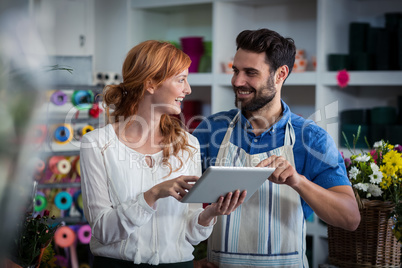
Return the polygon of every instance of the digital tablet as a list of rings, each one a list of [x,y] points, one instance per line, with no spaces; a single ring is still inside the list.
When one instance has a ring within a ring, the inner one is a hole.
[[[229,192],[233,192],[237,190],[244,191],[242,190],[247,190],[247,195],[245,200],[246,202],[267,179],[273,172],[276,168],[258,167],[232,167],[210,166],[202,175],[199,179],[183,198],[180,202],[187,203],[216,203],[220,196],[225,196]]]

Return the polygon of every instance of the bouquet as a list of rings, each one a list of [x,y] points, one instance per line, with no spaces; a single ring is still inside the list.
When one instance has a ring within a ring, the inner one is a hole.
[[[381,200],[387,202],[391,202],[395,207],[390,217],[393,217],[395,225],[393,231],[399,241],[402,241],[402,203],[401,205],[402,190],[401,186],[402,182],[402,145],[393,145],[382,140],[375,142],[371,149],[366,139],[369,150],[366,152],[355,153],[355,146],[360,134],[359,128],[356,136],[354,136],[353,145],[353,151],[351,148],[344,134],[347,148],[350,150],[351,154],[350,158],[344,158],[345,164],[349,178],[358,198],[365,198],[369,200]]]
[[[12,253],[11,260],[19,265],[23,267],[27,267],[39,264],[45,252],[46,256],[49,253],[44,250],[50,247],[48,247],[56,231],[60,224],[55,224],[51,225],[48,223],[49,217],[49,211],[45,210],[43,216],[39,215],[32,217],[32,213],[26,213],[25,217],[22,223],[19,227],[19,232],[15,241]],[[50,218],[52,221],[56,218],[54,216]]]

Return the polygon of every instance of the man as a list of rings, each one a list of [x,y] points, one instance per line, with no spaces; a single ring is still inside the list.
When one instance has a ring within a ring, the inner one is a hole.
[[[203,165],[204,169],[211,165],[276,167],[275,171],[255,194],[230,215],[220,217],[208,242],[208,267],[213,263],[222,267],[309,267],[305,252],[306,246],[306,220],[313,211],[326,223],[349,230],[355,230],[360,222],[360,215],[354,195],[347,176],[343,160],[329,134],[313,122],[291,113],[290,109],[281,99],[282,86],[291,72],[295,58],[295,45],[292,39],[283,37],[276,32],[266,29],[253,31],[247,30],[240,33],[236,39],[237,51],[234,58],[232,82],[237,109],[212,115],[201,123],[193,134],[200,140]]]

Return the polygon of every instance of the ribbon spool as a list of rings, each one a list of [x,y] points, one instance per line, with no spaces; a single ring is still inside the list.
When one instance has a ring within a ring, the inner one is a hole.
[[[35,197],[34,204],[34,210],[35,212],[39,212],[45,209],[47,205],[47,198],[46,200],[45,196],[37,194]]]
[[[56,143],[61,144],[66,144],[70,142],[72,140],[73,136],[73,130],[70,124],[64,124],[57,127],[54,132],[54,139]]]
[[[52,103],[58,106],[60,106],[64,105],[67,101],[67,95],[63,92],[59,90],[57,91],[56,91],[51,95],[50,100]]]
[[[79,155],[75,157],[72,161],[72,168],[80,177],[80,163],[79,159],[80,159]]]
[[[84,244],[89,244],[91,239],[91,227],[88,225],[84,225],[80,227],[77,233],[78,238],[81,243]]]
[[[76,133],[76,137],[79,141],[81,139],[83,135],[87,134],[89,132],[94,130],[94,127],[90,125],[87,125],[78,130],[77,135]]]
[[[72,229],[70,227],[66,226],[60,226],[56,231],[54,237],[56,245],[57,245],[60,247],[64,248],[72,246],[75,241],[76,237],[76,235]]]
[[[40,173],[44,171],[45,167],[45,162],[42,160],[38,158],[39,159],[35,159],[35,171],[38,173]]]
[[[71,168],[71,163],[63,156],[52,156],[49,160],[49,169],[55,174],[67,174],[70,172]]]
[[[57,207],[61,210],[66,210],[70,208],[72,204],[72,197],[68,192],[62,191],[63,192],[59,192],[55,197],[54,202]]]
[[[79,176],[81,176],[80,167],[80,163],[79,158],[78,160],[75,166],[76,166],[76,171]]]
[[[77,90],[73,93],[71,101],[75,107],[79,110],[88,109],[92,108],[92,104],[94,101],[94,96],[92,91]]]
[[[32,131],[30,132],[34,134],[32,136],[31,138],[32,142],[36,144],[40,144],[44,142],[46,140],[47,136],[47,129],[46,125],[34,125]]]
[[[57,229],[54,236],[54,240],[56,245],[63,248],[67,248],[67,246],[70,250],[70,254],[71,266],[73,268],[78,268],[78,260],[76,250],[74,243],[76,239],[76,235],[75,233],[70,227],[66,226],[62,226]]]
[[[79,212],[79,213],[83,214],[83,203],[81,190],[77,190],[74,194],[73,196],[74,204],[76,208]]]
[[[94,130],[94,127],[90,125],[87,125],[83,127],[80,131],[80,133],[82,136],[88,133],[89,132]]]

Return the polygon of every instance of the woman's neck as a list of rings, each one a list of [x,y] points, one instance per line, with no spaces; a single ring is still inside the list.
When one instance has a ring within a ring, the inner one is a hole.
[[[123,122],[116,123],[115,130],[118,137],[120,141],[121,141],[129,147],[141,153],[146,154],[152,154],[160,151],[161,149],[160,143],[161,143],[163,137],[160,128],[160,117],[156,118],[152,118],[149,116],[142,114],[138,114],[127,119]]]

